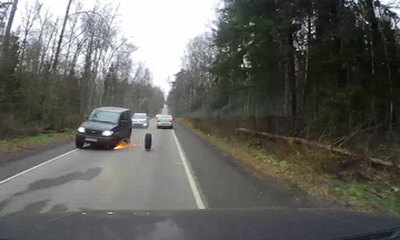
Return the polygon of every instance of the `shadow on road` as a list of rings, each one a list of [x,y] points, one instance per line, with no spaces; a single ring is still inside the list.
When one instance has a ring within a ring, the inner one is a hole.
[[[10,213],[5,216],[9,217],[24,215],[29,215],[41,213],[43,209],[47,206],[50,201],[49,199],[45,200],[42,200],[37,202],[31,203],[27,205],[22,209],[18,211]]]
[[[66,205],[64,204],[57,204],[53,206],[52,206],[50,210],[47,212],[54,213],[58,213],[67,212],[68,209]]]
[[[1,210],[7,206],[7,204],[12,200],[10,199],[6,199],[1,202],[0,203],[0,213],[1,211]]]
[[[54,178],[50,179],[41,179],[32,183],[28,185],[27,189],[23,191],[15,193],[12,197],[17,196],[28,193],[33,191],[45,189],[49,188],[54,187],[68,183],[68,182],[80,180],[89,181],[93,179],[101,174],[102,168],[98,167],[94,168],[90,168],[85,172],[80,172],[78,171]]]

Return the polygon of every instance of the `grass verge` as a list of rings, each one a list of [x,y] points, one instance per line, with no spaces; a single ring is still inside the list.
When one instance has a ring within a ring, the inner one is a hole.
[[[277,142],[262,138],[244,136],[238,133],[230,134],[222,134],[212,130],[210,126],[184,119],[178,119],[178,122],[198,135],[208,140],[215,146],[224,152],[232,156],[241,166],[261,179],[273,179],[293,189],[299,189],[307,195],[314,205],[319,207],[336,206],[345,206],[361,211],[379,214],[390,214],[400,216],[400,180],[396,174],[385,169],[372,168],[366,164],[361,167],[357,159],[344,159],[329,152],[312,149],[291,143]]]
[[[21,149],[29,148],[33,148],[45,145],[55,140],[72,139],[75,133],[76,132],[72,130],[68,130],[61,133],[50,133],[42,134],[35,136],[31,136],[21,137],[6,139],[0,139],[0,153],[3,153],[17,151]]]

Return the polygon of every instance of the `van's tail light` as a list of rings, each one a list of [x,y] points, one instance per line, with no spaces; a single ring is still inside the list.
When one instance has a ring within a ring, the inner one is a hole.
[[[157,122],[160,122],[159,118],[158,120],[157,118]]]
[[[173,119],[170,119],[171,124],[173,121]]]

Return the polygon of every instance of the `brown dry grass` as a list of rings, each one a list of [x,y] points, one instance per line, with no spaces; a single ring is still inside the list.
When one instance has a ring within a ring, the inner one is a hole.
[[[292,143],[273,141],[263,138],[240,134],[232,129],[232,124],[211,125],[198,119],[193,121],[185,119],[178,119],[180,123],[200,136],[207,139],[218,148],[233,157],[242,166],[250,172],[262,179],[274,180],[299,193],[299,199],[303,198],[302,193],[306,193],[308,198],[317,206],[329,206],[334,205],[351,207],[358,210],[375,213],[400,215],[400,181],[395,172],[373,167],[368,163],[363,162],[361,158],[357,159],[345,158],[322,150],[318,150]]]

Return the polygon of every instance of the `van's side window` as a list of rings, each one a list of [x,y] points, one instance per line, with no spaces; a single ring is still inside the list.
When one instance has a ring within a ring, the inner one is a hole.
[[[128,112],[123,112],[120,117],[120,120],[129,120],[128,116]]]

